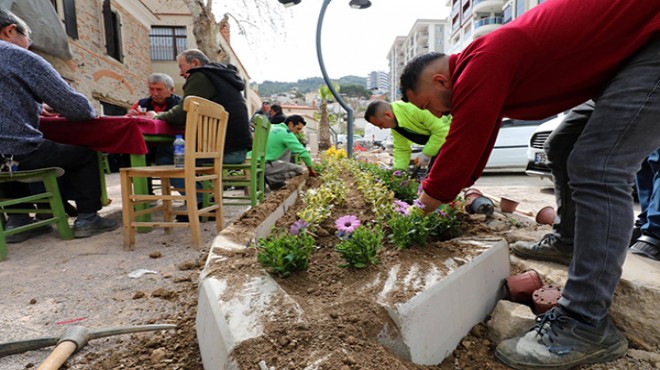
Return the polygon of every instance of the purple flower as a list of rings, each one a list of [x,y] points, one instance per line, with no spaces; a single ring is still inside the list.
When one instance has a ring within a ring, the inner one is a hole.
[[[308,227],[309,225],[310,224],[300,219],[299,219],[293,223],[290,228],[289,231],[291,235],[299,235],[301,231]]]
[[[445,218],[449,218],[449,216],[440,208],[438,208],[433,212],[440,215]]]
[[[403,171],[399,170],[397,170],[393,172],[393,176],[398,177],[404,176],[403,175]]]
[[[335,224],[337,228],[340,233],[352,233],[355,229],[361,225],[360,220],[356,216],[352,215],[347,215],[341,217],[336,220]]]
[[[414,199],[413,206],[414,206],[422,210],[425,209],[425,205],[418,199],[416,199],[415,201]]]
[[[418,197],[422,194],[423,190],[422,184],[420,183],[417,190],[417,195]]]
[[[411,180],[405,180],[401,182],[400,185],[400,186],[404,187],[408,185],[410,181]]]
[[[396,199],[395,198],[394,203],[395,211],[399,212],[399,213],[404,215],[408,215],[410,205],[407,203],[403,201]]]

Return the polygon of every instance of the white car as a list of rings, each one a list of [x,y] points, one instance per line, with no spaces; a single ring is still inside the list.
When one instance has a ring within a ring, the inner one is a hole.
[[[534,132],[529,140],[527,152],[527,167],[525,171],[526,174],[532,176],[538,176],[542,178],[552,179],[551,171],[547,164],[547,157],[543,147],[549,136],[563,120],[565,115],[561,114],[556,117],[540,125]]]
[[[527,154],[530,136],[543,124],[557,116],[553,116],[548,118],[540,120],[522,120],[503,118],[499,133],[485,168],[485,172],[524,172],[527,166]]]

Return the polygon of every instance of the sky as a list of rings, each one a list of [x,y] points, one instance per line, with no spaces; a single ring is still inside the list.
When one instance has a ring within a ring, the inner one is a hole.
[[[364,77],[372,71],[388,71],[387,56],[396,36],[407,36],[416,19],[444,19],[450,13],[443,0],[372,0],[372,7],[360,10],[350,8],[348,0],[335,0],[328,5],[323,21],[321,42],[323,59],[329,77],[333,79],[349,75]],[[300,79],[322,76],[316,51],[316,33],[317,23],[322,4],[322,0],[302,0],[300,4],[285,9],[277,0],[268,0],[275,4],[276,22],[284,23],[275,30],[265,21],[259,23],[259,29],[246,25],[246,36],[239,35],[234,19],[230,20],[232,29],[231,44],[253,81],[260,82],[266,80],[286,82],[294,82]],[[247,19],[246,10],[241,1],[225,0],[221,7],[215,6],[215,15],[229,12],[237,19]]]

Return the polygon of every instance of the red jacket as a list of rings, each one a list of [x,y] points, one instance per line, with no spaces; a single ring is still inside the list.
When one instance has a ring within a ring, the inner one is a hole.
[[[452,124],[445,143],[423,187],[427,194],[444,202],[451,202],[464,187],[470,186],[482,173],[494,144],[499,128],[500,120],[504,116],[516,119],[541,119],[571,108],[597,95],[622,66],[628,57],[643,46],[652,37],[660,37],[660,0],[548,0],[492,33],[476,39],[462,53],[450,55],[449,64],[452,86],[451,101]]]

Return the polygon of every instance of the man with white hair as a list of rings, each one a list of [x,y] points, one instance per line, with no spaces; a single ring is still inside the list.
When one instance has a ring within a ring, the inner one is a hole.
[[[162,73],[154,73],[149,76],[148,83],[149,97],[140,99],[134,103],[131,109],[127,112],[127,116],[131,116],[146,115],[146,112],[151,112],[158,113],[167,111],[173,108],[180,103],[181,97],[175,94],[174,93],[174,81],[169,75]]]

